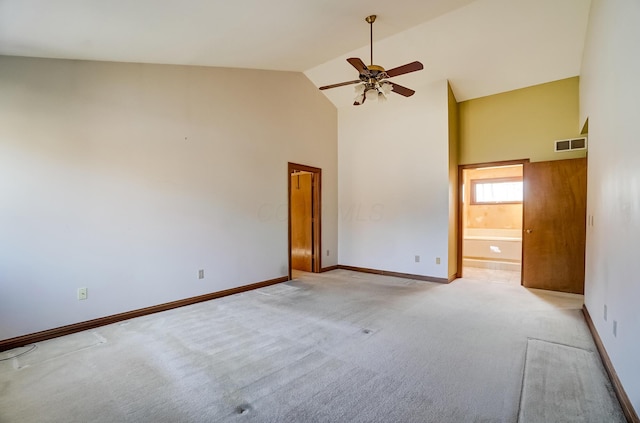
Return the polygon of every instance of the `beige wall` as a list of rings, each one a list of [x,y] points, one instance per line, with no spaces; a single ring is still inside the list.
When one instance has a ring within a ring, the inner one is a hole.
[[[640,414],[640,371],[637,363],[640,352],[640,320],[638,310],[640,295],[640,261],[637,256],[640,249],[640,145],[638,133],[638,119],[640,114],[640,59],[637,48],[640,37],[640,3],[636,0],[593,0],[585,45],[581,75],[580,97],[582,122],[589,118],[590,153],[588,158],[587,227],[585,279],[585,304],[625,391],[637,413]]]
[[[0,340],[105,316],[285,276],[288,272],[287,209],[288,161],[322,168],[322,246],[331,253],[322,255],[322,266],[337,265],[337,110],[302,73],[159,65],[0,57],[0,235]],[[88,287],[88,300],[78,302],[75,291],[80,287]],[[199,269],[205,270],[205,279],[197,279]]]
[[[494,229],[522,229],[522,204],[502,204],[480,205],[472,205],[470,199],[470,192],[471,180],[475,180],[510,177],[522,177],[523,173],[522,166],[508,166],[510,167],[470,169],[464,170],[464,197],[465,205],[463,215],[463,228]]]
[[[416,94],[408,98],[396,95],[389,98],[386,104],[368,103],[358,107],[349,106],[338,109],[339,121],[338,151],[339,157],[339,263],[343,265],[383,270],[448,279],[449,165],[449,149],[447,83],[444,79],[425,86],[416,87]],[[415,262],[415,256],[420,256],[420,262]]]
[[[499,94],[466,101],[459,103],[460,119],[460,164],[471,164],[506,160],[529,159],[533,161],[559,160],[585,156],[585,151],[579,151],[559,153],[554,153],[554,140],[570,138],[580,135],[578,101],[579,77],[566,79]]]

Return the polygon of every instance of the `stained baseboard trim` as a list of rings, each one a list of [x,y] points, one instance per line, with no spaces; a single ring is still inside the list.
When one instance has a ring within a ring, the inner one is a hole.
[[[395,272],[375,269],[357,267],[353,266],[342,265],[338,265],[337,268],[339,269],[355,271],[359,272],[375,274],[387,276],[392,276],[402,278],[418,280],[432,282],[442,283],[446,284],[450,281],[446,278],[441,278],[419,275]]]
[[[457,280],[458,276],[457,273],[453,273],[455,274],[450,275],[448,279],[448,282],[446,283],[450,283],[453,282],[456,278]]]
[[[58,337],[126,320],[147,315],[218,298],[248,291],[284,282],[290,279],[286,276],[278,278],[202,295],[139,309],[68,325],[43,331],[4,340],[0,340],[0,352]]]
[[[333,265],[335,266],[330,266],[322,268],[320,271],[322,273],[334,270],[337,270],[339,268],[338,265]]]
[[[595,343],[605,368],[613,386],[615,392],[628,423],[640,423],[640,419],[634,408],[621,383],[614,368],[602,341],[596,329],[586,305],[583,305],[583,313],[586,321]]]

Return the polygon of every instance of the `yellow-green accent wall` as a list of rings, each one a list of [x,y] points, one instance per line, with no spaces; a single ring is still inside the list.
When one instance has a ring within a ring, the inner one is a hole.
[[[457,272],[458,224],[458,163],[459,141],[459,113],[458,104],[449,83],[448,84],[448,117],[449,139],[449,204],[448,261],[448,273],[449,279],[452,279]]]
[[[480,98],[470,100],[459,103],[460,137],[459,164],[469,164],[528,158],[532,161],[545,161],[585,157],[587,150],[582,150],[558,153],[554,152],[554,141],[578,136],[580,132],[579,115],[579,77],[570,78]]]

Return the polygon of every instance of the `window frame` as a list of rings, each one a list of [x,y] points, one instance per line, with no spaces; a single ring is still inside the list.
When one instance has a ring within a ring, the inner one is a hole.
[[[523,182],[523,176],[514,176],[512,177],[499,177],[495,178],[475,179],[470,179],[470,205],[492,205],[515,204],[521,204],[524,202],[522,200],[516,201],[477,201],[476,196],[476,185],[481,184],[511,183],[516,182]]]

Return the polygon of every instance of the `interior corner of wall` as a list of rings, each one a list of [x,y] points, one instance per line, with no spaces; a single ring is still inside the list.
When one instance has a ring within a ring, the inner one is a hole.
[[[453,101],[457,104],[459,104],[455,95],[455,92],[451,84],[450,80],[446,79],[449,96],[449,97],[453,99]]]
[[[587,115],[582,126],[582,128],[580,132],[581,135],[586,135],[588,134],[588,130],[589,118]]]

